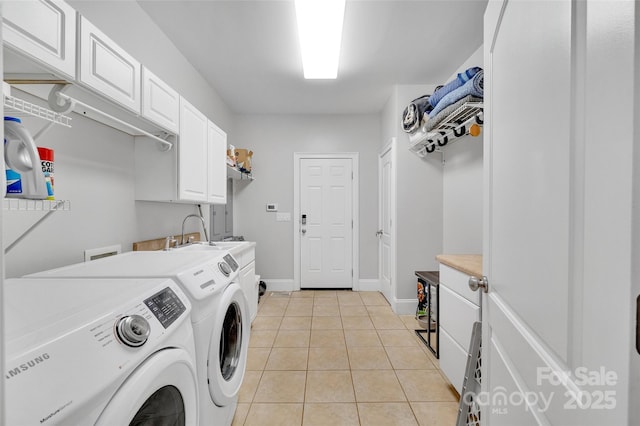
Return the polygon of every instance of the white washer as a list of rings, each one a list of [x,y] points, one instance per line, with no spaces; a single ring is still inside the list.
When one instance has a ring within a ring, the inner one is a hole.
[[[205,426],[231,425],[237,404],[239,390],[244,377],[248,348],[250,329],[249,312],[245,295],[237,282],[238,262],[225,250],[219,250],[219,254],[213,256],[211,251],[201,252],[159,251],[130,252],[89,262],[72,265],[32,275],[29,277],[63,277],[67,278],[92,277],[126,278],[131,277],[166,277],[175,279],[189,297],[193,307],[191,317],[194,332],[200,401],[200,422]]]
[[[104,426],[138,424],[144,419],[157,419],[162,416],[172,419],[175,424],[194,425],[198,424],[198,391],[193,332],[189,318],[191,304],[179,286],[171,279],[81,280],[19,278],[4,281],[5,292],[7,355],[5,376],[6,394],[6,420],[8,425],[93,425]]]

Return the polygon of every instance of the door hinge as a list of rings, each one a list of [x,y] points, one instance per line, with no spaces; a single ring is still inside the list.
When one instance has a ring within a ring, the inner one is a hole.
[[[353,277],[353,270],[352,268],[351,273],[352,279]]]

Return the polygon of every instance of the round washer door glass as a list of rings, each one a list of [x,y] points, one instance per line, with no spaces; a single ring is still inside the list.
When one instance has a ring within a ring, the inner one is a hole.
[[[228,381],[233,377],[239,364],[242,346],[242,320],[240,308],[236,303],[232,303],[228,308],[224,319],[222,331],[220,339],[219,358],[221,374],[224,379]]]
[[[192,355],[183,349],[173,348],[160,349],[139,365],[127,378],[123,384],[113,396],[98,418],[95,426],[129,425],[133,426],[150,425],[170,426],[197,425],[198,409],[197,374]]]
[[[184,401],[180,392],[175,386],[168,385],[159,389],[147,399],[129,424],[129,426],[145,426],[149,425],[160,426],[185,426],[185,410]]]

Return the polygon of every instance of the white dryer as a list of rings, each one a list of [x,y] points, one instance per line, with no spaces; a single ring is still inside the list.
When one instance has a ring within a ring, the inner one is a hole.
[[[47,280],[22,278],[6,280],[4,284],[7,352],[5,376],[6,404],[5,419],[8,425],[93,425],[102,426],[151,424],[198,425],[199,403],[193,332],[189,319],[191,304],[179,286],[171,279],[81,280],[53,279]]]
[[[218,255],[214,256],[211,251],[204,252],[158,251],[129,252],[89,262],[76,264],[32,275],[29,277],[64,277],[68,278],[91,277],[121,278],[126,277],[166,277],[175,279],[189,297],[193,307],[191,317],[194,332],[200,401],[200,423],[209,426],[225,426],[231,424],[237,404],[238,396],[245,372],[250,330],[250,321],[246,298],[237,281],[238,263],[227,250],[220,250]]]

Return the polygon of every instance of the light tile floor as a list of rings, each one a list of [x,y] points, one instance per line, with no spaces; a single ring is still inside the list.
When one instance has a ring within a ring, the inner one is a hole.
[[[418,327],[413,316],[397,316],[379,292],[363,292],[316,290],[287,293],[269,292],[262,298],[257,316],[252,326],[247,368],[233,425],[287,426],[338,425],[455,425],[458,406],[458,395],[441,374],[437,361],[413,331]]]

